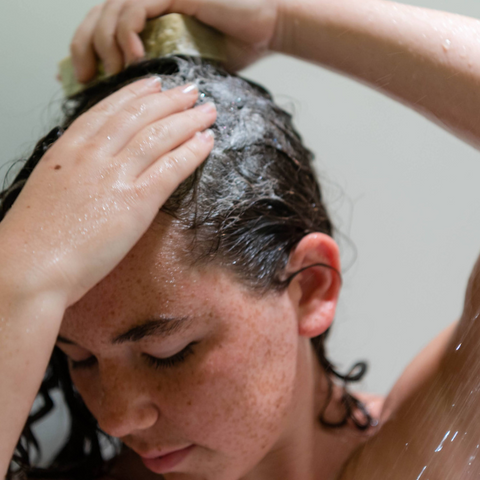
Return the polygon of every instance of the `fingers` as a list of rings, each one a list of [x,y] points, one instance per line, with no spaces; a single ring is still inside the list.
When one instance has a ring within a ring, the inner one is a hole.
[[[102,11],[102,6],[98,5],[90,11],[85,19],[76,31],[70,46],[71,56],[77,79],[81,82],[87,82],[95,75],[97,68],[96,62],[97,60],[93,44],[93,35]]]
[[[92,138],[109,120],[119,112],[128,104],[144,96],[160,92],[161,86],[159,77],[150,77],[132,83],[126,86],[104,99],[88,111],[82,115],[70,126],[65,135],[69,137],[70,141],[82,142]]]
[[[208,156],[212,149],[214,144],[214,140],[213,133],[209,130],[202,132],[198,132],[189,140],[179,147],[160,158],[155,162],[144,172],[139,177],[137,181],[137,186],[143,190],[145,194],[155,196],[158,204],[163,205],[168,198],[175,190],[181,182],[187,178]]]
[[[138,34],[144,29],[147,19],[145,8],[140,3],[135,3],[131,5],[127,4],[119,16],[116,35],[117,35],[117,41],[123,52],[126,64],[130,64],[142,58],[145,54],[143,45]]]
[[[241,59],[232,63],[231,68],[246,65],[265,51],[273,36],[278,13],[278,2],[274,0],[244,0],[240,1],[220,0],[107,0],[102,7],[96,7],[91,11],[76,33],[71,47],[73,63],[79,80],[83,82],[91,79],[95,72],[95,53],[101,59],[108,74],[118,73],[123,67],[144,57],[145,51],[139,36],[145,26],[147,20],[165,14],[173,12],[194,16],[199,20],[225,33],[239,42],[231,52]]]
[[[107,0],[104,4],[101,14],[94,31],[93,38],[93,44],[95,49],[103,63],[105,71],[108,75],[112,75],[121,71],[124,65],[124,57],[122,52],[117,43],[115,34],[117,27],[118,18],[122,9],[124,4],[124,0]]]
[[[111,155],[115,155],[131,141],[133,137],[139,133],[146,126],[175,113],[181,112],[193,106],[198,98],[198,88],[193,84],[187,84],[159,93],[139,97],[128,103],[100,129],[97,136],[100,141],[105,138],[110,138],[105,152]]]
[[[132,176],[137,177],[144,171],[160,158],[190,139],[198,132],[203,130],[213,124],[216,118],[216,110],[214,104],[209,102],[193,109],[172,115],[150,125],[137,134],[127,146],[116,156],[121,164],[125,165],[124,172]]]
[[[139,34],[145,27],[147,20],[171,12],[175,0],[144,0],[140,2],[137,0],[128,0],[124,3],[124,7],[118,18],[117,33],[117,41],[124,54],[126,66],[142,58],[145,54],[143,45],[140,39]],[[186,8],[185,2],[180,2],[176,1],[176,12],[190,15],[194,15],[192,8]]]
[[[145,52],[138,34],[143,30],[147,19],[157,16],[166,11],[170,4],[170,0],[150,0],[144,1],[136,0],[132,1],[126,0],[108,0],[102,5],[98,5],[91,10],[76,32],[71,43],[71,56],[77,78],[80,82],[85,83],[93,78],[97,68],[96,61],[98,57],[104,65],[107,74],[114,74],[120,72],[123,67],[143,57]]]

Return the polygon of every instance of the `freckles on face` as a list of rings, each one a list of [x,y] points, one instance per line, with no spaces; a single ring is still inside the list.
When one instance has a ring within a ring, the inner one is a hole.
[[[219,276],[216,280],[209,278],[208,285],[214,288],[216,300],[208,306],[215,319],[219,319],[216,334],[194,360],[178,376],[169,397],[172,407],[169,412],[173,425],[182,426],[192,442],[203,446],[214,452],[220,452],[231,469],[237,472],[232,478],[239,478],[256,465],[277,440],[285,424],[292,400],[295,375],[296,335],[295,326],[274,313],[279,311],[279,299],[259,300],[240,292],[236,285]],[[211,469],[219,472],[215,457],[211,457]]]
[[[86,404],[100,423],[119,433],[125,443],[138,451],[185,446],[193,443],[200,447],[198,455],[191,455],[189,467],[217,473],[210,478],[224,478],[245,473],[258,463],[276,441],[284,428],[292,403],[295,380],[298,333],[295,319],[286,295],[272,294],[261,298],[248,292],[227,272],[211,265],[200,271],[184,266],[178,235],[166,221],[163,227],[151,228],[113,272],[66,312],[60,334],[74,341],[98,359],[95,368],[73,374],[73,379]],[[160,315],[174,317],[190,317],[195,320],[186,331],[167,339],[152,338],[135,344],[110,345],[110,339],[147,319]],[[141,361],[136,353],[142,350],[155,351],[162,357],[168,357],[183,349],[191,340],[199,342],[183,363],[171,368],[156,369]]]

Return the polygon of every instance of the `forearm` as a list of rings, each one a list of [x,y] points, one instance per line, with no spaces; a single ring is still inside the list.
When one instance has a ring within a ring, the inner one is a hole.
[[[4,477],[13,453],[44,375],[64,313],[63,303],[60,297],[49,293],[27,293],[22,287],[21,282],[5,276],[5,259],[2,253],[0,260],[2,271],[0,278],[0,443],[0,478]]]
[[[398,100],[446,128],[479,149],[480,141],[480,21],[457,15],[380,0],[284,0],[273,46],[275,50],[311,61],[354,78]]]

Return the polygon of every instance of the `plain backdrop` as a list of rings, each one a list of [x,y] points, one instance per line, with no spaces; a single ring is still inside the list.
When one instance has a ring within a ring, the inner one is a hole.
[[[370,366],[369,374],[358,388],[379,393],[387,393],[405,366],[426,343],[460,315],[467,278],[480,249],[480,226],[478,208],[480,204],[480,156],[478,152],[419,115],[379,93],[340,75],[295,59],[274,54],[248,69],[242,74],[262,84],[273,93],[278,103],[291,112],[307,146],[316,153],[316,164],[330,211],[339,232],[337,238],[342,250],[344,285],[329,348],[330,358],[345,371],[355,360],[368,359]],[[0,3],[0,143],[2,147],[0,160],[2,181],[9,162],[29,154],[35,142],[55,125],[62,96],[61,88],[55,79],[58,61],[67,55],[69,42],[76,27],[97,0],[5,0]],[[480,3],[476,0],[417,0],[408,3],[480,18]],[[66,419],[61,411],[38,430],[49,452],[55,450],[62,441]]]

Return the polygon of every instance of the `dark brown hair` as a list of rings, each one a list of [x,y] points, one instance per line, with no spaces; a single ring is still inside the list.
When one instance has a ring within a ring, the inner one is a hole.
[[[285,279],[283,275],[291,251],[306,234],[319,231],[332,236],[332,227],[312,165],[313,155],[303,144],[300,136],[293,127],[290,115],[275,104],[270,94],[262,87],[241,77],[227,73],[221,67],[210,62],[181,57],[171,57],[143,62],[132,66],[115,76],[67,100],[64,105],[65,121],[38,143],[34,151],[10,186],[0,194],[0,221],[4,217],[23,187],[30,174],[45,152],[74,120],[98,102],[123,86],[143,76],[160,75],[164,90],[188,82],[195,82],[200,89],[199,103],[211,100],[216,104],[218,115],[214,126],[215,146],[207,161],[173,193],[161,210],[176,218],[184,233],[191,240],[190,259],[193,263],[213,263],[234,272],[238,280],[260,295],[284,290],[292,277]],[[29,477],[70,478],[95,477],[105,472],[99,438],[107,435],[100,431],[96,422],[72,384],[65,358],[59,350],[55,348],[39,395],[44,401],[43,409],[30,415],[13,459]],[[30,427],[53,408],[50,391],[60,387],[72,419],[69,438],[48,469],[44,470],[30,466],[29,449],[39,447]],[[328,399],[319,419],[327,427],[341,427],[350,417],[360,430],[369,427],[371,419],[363,405],[344,389],[345,418],[339,423],[329,424],[323,416],[331,398],[334,376],[345,383],[361,379],[367,367],[361,361],[346,375],[339,374],[325,356],[324,342],[329,331],[311,340],[319,362],[325,370],[330,383]],[[358,409],[366,420],[362,423],[358,419]],[[11,469],[8,477],[14,477]]]

